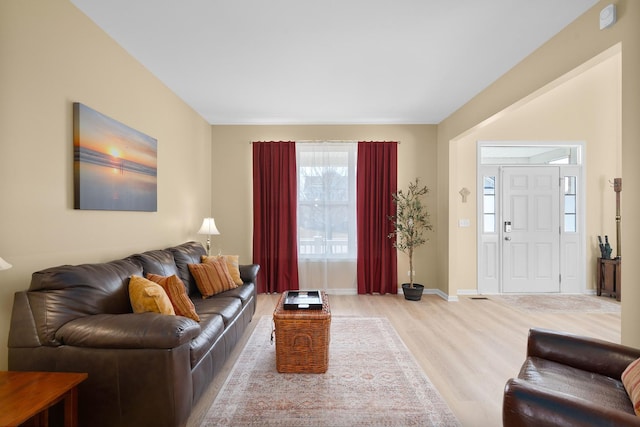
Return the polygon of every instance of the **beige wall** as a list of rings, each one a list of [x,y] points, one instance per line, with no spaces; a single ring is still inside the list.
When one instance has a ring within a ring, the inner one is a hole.
[[[615,249],[615,194],[608,181],[621,175],[620,107],[621,59],[620,49],[618,44],[592,61],[549,85],[450,143],[459,171],[452,182],[454,190],[465,187],[473,190],[467,203],[462,203],[460,197],[450,203],[452,214],[456,219],[471,218],[472,228],[452,228],[451,239],[455,241],[456,257],[466,260],[470,268],[458,269],[451,276],[449,292],[455,294],[461,291],[476,291],[477,228],[476,213],[477,208],[476,157],[477,141],[485,140],[504,141],[546,141],[585,142],[584,164],[586,196],[586,288],[595,291],[596,260],[599,255],[597,235],[609,235]]]
[[[212,167],[213,213],[222,235],[214,237],[214,245],[218,244],[226,253],[239,253],[242,260],[252,260],[252,168],[251,141],[274,140],[359,140],[400,141],[398,152],[398,186],[404,189],[413,178],[418,177],[434,192],[428,196],[427,203],[433,213],[433,218],[436,222],[435,196],[437,165],[436,158],[436,127],[431,125],[378,125],[372,126],[358,125],[336,126],[213,126],[213,162]],[[430,289],[439,289],[444,296],[446,289],[437,279],[436,252],[437,229],[427,244],[419,249],[414,256],[416,275],[415,280]],[[399,283],[407,280],[408,262],[407,257],[400,253],[398,260]]]
[[[619,43],[622,47],[621,84],[621,115],[619,136],[621,143],[621,165],[615,169],[622,171],[623,185],[623,200],[622,207],[623,229],[622,252],[625,279],[636,277],[640,272],[640,264],[634,261],[640,258],[640,223],[632,219],[640,217],[640,202],[632,189],[640,185],[640,170],[637,166],[637,161],[640,157],[640,103],[640,25],[640,2],[633,0],[612,1],[618,8],[618,21],[613,27],[601,31],[598,27],[599,11],[611,1],[603,0],[497,81],[444,121],[438,125],[438,156],[441,167],[438,171],[438,196],[439,230],[438,249],[440,272],[439,280],[445,281],[448,287],[460,287],[454,281],[461,262],[457,252],[456,239],[449,239],[456,226],[457,177],[460,169],[455,157],[456,146],[450,143],[485,121]],[[640,312],[634,309],[634,302],[640,300],[640,286],[633,280],[623,279],[622,322],[622,341],[629,345],[640,346]],[[586,191],[601,191],[599,186]]]
[[[28,288],[32,271],[56,265],[106,261],[139,251],[164,247],[200,237],[195,234],[203,217],[209,214],[211,199],[210,183],[211,127],[78,10],[66,0],[2,0],[0,4],[0,170],[0,256],[14,265],[12,269],[0,272],[0,369],[6,369],[8,327],[14,292]],[[158,140],[158,211],[154,213],[136,212],[83,211],[73,209],[73,173],[72,102],[81,102]]]
[[[459,183],[466,182],[464,164],[458,164],[458,155],[469,155],[451,142],[616,44],[622,43],[621,118],[619,133],[622,160],[614,171],[623,171],[623,231],[624,277],[633,278],[640,274],[640,222],[640,204],[633,189],[640,186],[640,143],[640,10],[640,1],[618,0],[618,24],[601,32],[597,27],[599,11],[612,0],[604,0],[438,126],[210,126],[66,0],[4,0],[0,2],[0,56],[3,60],[0,75],[0,255],[15,266],[0,274],[0,369],[6,368],[6,343],[13,292],[27,288],[32,271],[59,264],[104,261],[139,251],[202,238],[195,234],[202,217],[210,213],[215,217],[222,234],[213,238],[213,246],[251,260],[251,141],[281,139],[332,139],[401,140],[399,181],[402,186],[417,175],[433,190],[428,202],[434,212],[435,230],[432,241],[417,254],[417,280],[446,294],[466,287],[454,273],[467,268],[468,257],[456,253],[468,240],[454,233],[458,217]],[[71,104],[77,100],[132,127],[158,139],[158,213],[73,211],[73,198]],[[625,279],[622,322],[623,342],[640,347],[640,311],[633,309],[632,302],[640,300],[640,285]],[[407,271],[406,257],[400,256],[399,273]],[[600,187],[595,190],[604,196],[608,193]],[[593,224],[592,234],[601,224]]]

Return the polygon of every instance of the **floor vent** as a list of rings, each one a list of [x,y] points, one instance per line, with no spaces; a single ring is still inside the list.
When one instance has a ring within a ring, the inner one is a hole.
[[[482,297],[481,296],[477,297],[472,297],[469,299],[476,300],[487,300],[490,298],[486,297]]]

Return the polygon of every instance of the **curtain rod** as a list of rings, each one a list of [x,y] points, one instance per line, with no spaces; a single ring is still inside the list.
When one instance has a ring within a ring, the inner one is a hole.
[[[294,142],[301,143],[354,143],[361,142],[358,140],[294,140]],[[399,141],[363,141],[366,142],[396,142],[397,144],[401,144],[401,142]],[[249,144],[253,144],[255,142],[274,142],[272,141],[250,141]]]

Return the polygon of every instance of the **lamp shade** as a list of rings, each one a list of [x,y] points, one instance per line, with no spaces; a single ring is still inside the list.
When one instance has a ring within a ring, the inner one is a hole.
[[[0,257],[0,270],[4,270],[8,269],[12,267],[13,266]]]
[[[219,235],[220,233],[217,228],[215,222],[214,218],[204,218],[200,229],[197,234],[212,235]]]

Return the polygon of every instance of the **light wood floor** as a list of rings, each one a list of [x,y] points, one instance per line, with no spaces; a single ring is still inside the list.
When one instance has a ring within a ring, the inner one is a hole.
[[[389,319],[419,364],[464,426],[501,426],[502,391],[506,380],[516,375],[525,357],[528,328],[539,327],[560,330],[603,339],[620,343],[620,313],[530,313],[521,311],[491,299],[475,299],[471,297],[460,297],[460,302],[447,302],[437,296],[426,295],[418,302],[404,300],[403,295],[369,295],[345,296],[329,295],[332,315],[384,316]],[[235,349],[223,372],[219,375],[193,412],[188,425],[194,427],[199,425],[254,328],[258,317],[271,314],[280,295],[260,294],[258,298],[257,310],[254,320]]]

